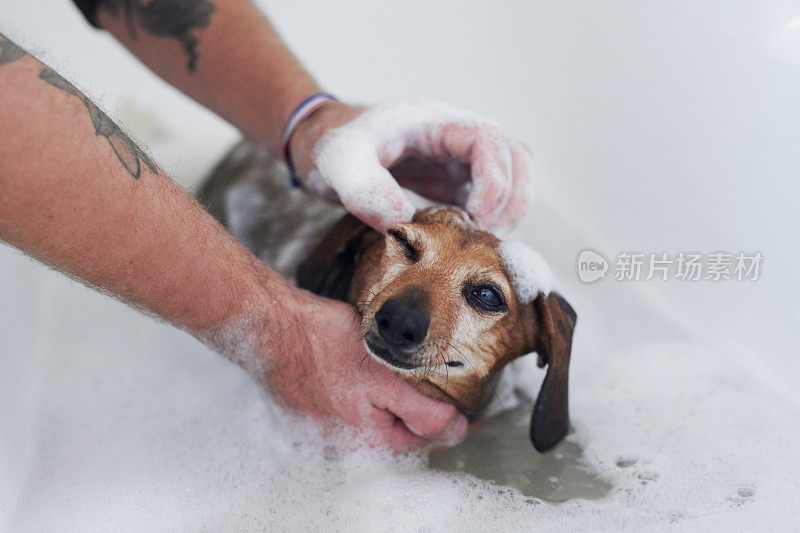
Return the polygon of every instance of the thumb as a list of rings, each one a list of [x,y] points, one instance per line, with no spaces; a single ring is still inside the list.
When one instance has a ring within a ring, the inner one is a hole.
[[[381,165],[374,143],[366,136],[356,131],[347,131],[343,128],[325,135],[314,149],[314,162],[321,179],[336,192],[340,200],[348,211],[375,229],[382,232],[394,224],[410,221],[415,209],[410,200],[388,170]]]

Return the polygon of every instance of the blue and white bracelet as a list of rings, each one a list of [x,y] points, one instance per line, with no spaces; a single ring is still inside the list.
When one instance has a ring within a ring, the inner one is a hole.
[[[292,135],[299,125],[310,115],[321,106],[332,101],[336,102],[339,99],[328,93],[321,92],[310,96],[301,102],[290,115],[285,125],[282,139],[284,146],[283,152],[284,158],[290,172],[290,178],[292,186],[297,187],[301,186],[301,183],[295,172],[294,164],[291,157],[290,142]]]

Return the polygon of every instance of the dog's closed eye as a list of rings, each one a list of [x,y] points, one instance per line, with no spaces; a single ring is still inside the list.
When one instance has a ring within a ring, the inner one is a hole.
[[[414,246],[413,246],[406,236],[399,230],[390,229],[387,232],[396,242],[402,246],[405,255],[411,262],[417,262],[420,257],[420,251]]]

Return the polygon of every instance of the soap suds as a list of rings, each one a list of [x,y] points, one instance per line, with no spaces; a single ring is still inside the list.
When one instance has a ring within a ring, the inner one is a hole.
[[[0,249],[0,265],[19,264],[41,276],[37,302],[30,301],[28,287],[9,284],[0,288],[3,316],[50,316],[34,340],[7,329],[7,366],[24,365],[25,346],[43,349],[41,370],[25,379],[40,392],[30,411],[33,450],[23,478],[0,478],[0,484],[15,482],[22,488],[0,524],[13,531],[101,531],[113,525],[134,530],[329,530],[336,531],[433,530],[530,530],[532,524],[550,530],[650,530],[676,526],[683,530],[734,529],[763,530],[797,529],[796,506],[800,418],[796,407],[756,379],[731,355],[690,341],[659,344],[651,339],[664,332],[664,318],[651,308],[628,307],[633,299],[616,287],[609,293],[616,316],[608,312],[609,301],[582,300],[570,382],[571,431],[564,446],[577,442],[583,450],[582,462],[614,487],[601,501],[573,500],[554,505],[463,472],[443,472],[427,468],[425,454],[395,457],[383,450],[365,448],[363,436],[342,429],[325,438],[314,422],[288,414],[247,373],[168,324],[159,323],[34,264],[9,249]],[[528,355],[512,363],[498,387],[497,411],[532,401],[544,373]],[[470,470],[490,473],[503,469],[508,459],[486,449],[468,457]],[[508,479],[523,484],[536,477],[558,475],[535,462]],[[249,345],[237,335],[248,327],[231,323],[232,329],[221,331],[214,344]],[[501,428],[525,445],[514,453],[530,453],[526,423]],[[232,352],[227,356],[247,366],[251,352]],[[17,397],[4,408],[15,413],[26,398]],[[0,449],[0,460],[14,460],[15,450]],[[618,325],[636,322],[638,336]]]
[[[329,197],[333,188],[343,204],[350,207],[357,206],[360,213],[376,213],[398,219],[409,218],[413,213],[412,206],[386,169],[407,153],[417,153],[439,160],[452,157],[451,152],[456,151],[473,154],[473,178],[494,183],[507,182],[511,174],[512,166],[509,146],[516,141],[508,137],[498,123],[470,112],[427,99],[388,101],[372,106],[351,122],[324,134],[314,147],[313,158],[316,168],[312,170],[305,183],[308,188]],[[466,208],[473,213],[482,210],[481,198],[471,195]],[[472,146],[473,150],[464,150],[464,145]],[[496,151],[498,158],[492,156]]]
[[[266,358],[269,354],[263,353],[268,339],[265,338],[266,324],[265,315],[256,305],[246,301],[241,311],[226,322],[208,330],[194,334],[205,345],[212,350],[223,355],[228,359],[240,366],[259,380],[263,380],[269,368]],[[259,351],[263,352],[259,358]]]
[[[510,281],[520,303],[525,304],[532,302],[540,292],[546,295],[554,288],[555,281],[551,270],[540,253],[524,243],[515,241],[502,241],[498,249],[503,262],[507,269]]]

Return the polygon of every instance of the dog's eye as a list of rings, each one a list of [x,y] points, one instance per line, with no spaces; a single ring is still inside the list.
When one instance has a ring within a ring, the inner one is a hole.
[[[419,260],[420,256],[419,250],[412,245],[404,234],[397,230],[388,230],[387,234],[391,236],[396,242],[402,246],[406,257],[411,261],[416,262]]]
[[[497,288],[491,285],[480,285],[472,287],[466,291],[467,298],[470,304],[479,309],[495,312],[507,311],[507,305],[503,299],[501,291]]]
[[[502,304],[501,300],[493,289],[486,287],[476,289],[474,293],[479,300],[484,304],[490,307],[496,307]]]

